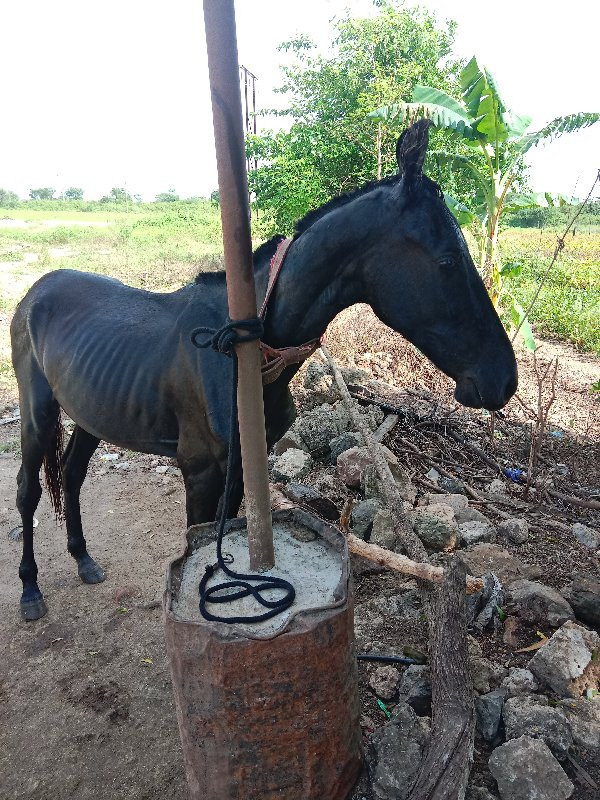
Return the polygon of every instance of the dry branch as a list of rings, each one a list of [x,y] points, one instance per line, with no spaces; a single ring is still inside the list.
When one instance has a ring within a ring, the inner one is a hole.
[[[441,583],[444,578],[444,570],[429,563],[416,562],[403,555],[392,552],[375,544],[365,542],[349,532],[345,532],[349,551],[368,559],[380,565],[431,583]],[[482,590],[484,586],[483,579],[467,575],[465,580],[466,594],[472,594]]]

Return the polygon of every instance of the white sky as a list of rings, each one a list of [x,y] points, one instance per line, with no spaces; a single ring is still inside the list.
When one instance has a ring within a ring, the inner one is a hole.
[[[201,0],[4,0],[0,4],[0,99],[3,117],[0,126],[0,186],[27,197],[29,189],[49,185],[60,191],[71,185],[83,187],[88,198],[98,197],[119,185],[148,199],[172,187],[183,196],[210,194],[216,182]],[[502,0],[484,5],[468,0],[424,0],[420,3],[434,11],[439,20],[451,17],[459,22],[455,52],[468,58],[474,54],[491,68],[510,107],[534,117],[533,130],[560,115],[581,111],[600,111],[600,100],[597,39],[600,5],[589,0]],[[281,101],[270,93],[280,82],[278,66],[284,58],[276,46],[298,32],[306,32],[324,48],[331,39],[328,20],[348,6],[356,15],[372,10],[370,0],[303,0],[299,3],[270,0],[236,0],[239,60],[258,76],[258,104],[267,107]],[[567,136],[533,153],[531,175],[533,189],[585,195],[600,165],[600,122],[594,128]]]

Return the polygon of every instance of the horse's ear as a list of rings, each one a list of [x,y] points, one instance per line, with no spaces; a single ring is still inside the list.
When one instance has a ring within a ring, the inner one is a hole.
[[[406,182],[410,185],[418,183],[421,179],[423,166],[428,144],[428,130],[433,123],[427,119],[420,119],[401,134],[396,145],[396,155],[399,171],[404,177]]]

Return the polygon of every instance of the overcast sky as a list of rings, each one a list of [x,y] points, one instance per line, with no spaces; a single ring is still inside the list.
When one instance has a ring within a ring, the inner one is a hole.
[[[0,39],[2,46],[0,149],[0,186],[26,197],[30,188],[50,185],[61,192],[70,185],[84,187],[87,197],[98,197],[118,185],[151,200],[156,193],[173,188],[183,196],[209,195],[216,182],[201,0],[4,0],[0,6]],[[440,21],[450,17],[459,22],[455,52],[467,58],[474,54],[491,68],[511,109],[532,116],[535,129],[564,113],[600,110],[600,99],[597,40],[600,4],[582,0],[560,3],[549,0],[503,0],[483,5],[469,0],[422,0]],[[278,65],[284,60],[276,45],[298,32],[306,32],[325,49],[331,38],[329,20],[348,6],[355,15],[372,12],[369,0],[303,0],[299,3],[270,0],[236,0],[239,60],[258,76],[258,106],[273,105],[272,88],[280,83]],[[532,188],[585,196],[600,165],[600,123],[591,129],[567,136],[533,153],[531,174]]]

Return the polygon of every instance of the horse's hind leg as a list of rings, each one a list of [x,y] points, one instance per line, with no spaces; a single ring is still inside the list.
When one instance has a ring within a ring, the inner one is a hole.
[[[17,507],[21,515],[23,531],[23,552],[19,570],[19,576],[23,584],[23,591],[20,603],[22,616],[27,621],[39,619],[48,611],[37,582],[38,571],[34,556],[33,535],[33,516],[41,496],[40,471],[44,457],[53,445],[59,416],[59,407],[52,395],[50,387],[42,376],[35,375],[31,381],[28,396],[21,398],[21,430],[22,464],[17,477]]]
[[[64,454],[62,470],[64,495],[64,506],[67,531],[67,544],[69,553],[76,559],[80,578],[86,583],[92,584],[104,581],[105,573],[88,553],[82,527],[80,508],[80,491],[86,475],[89,462],[100,441],[79,426],[75,427]]]

